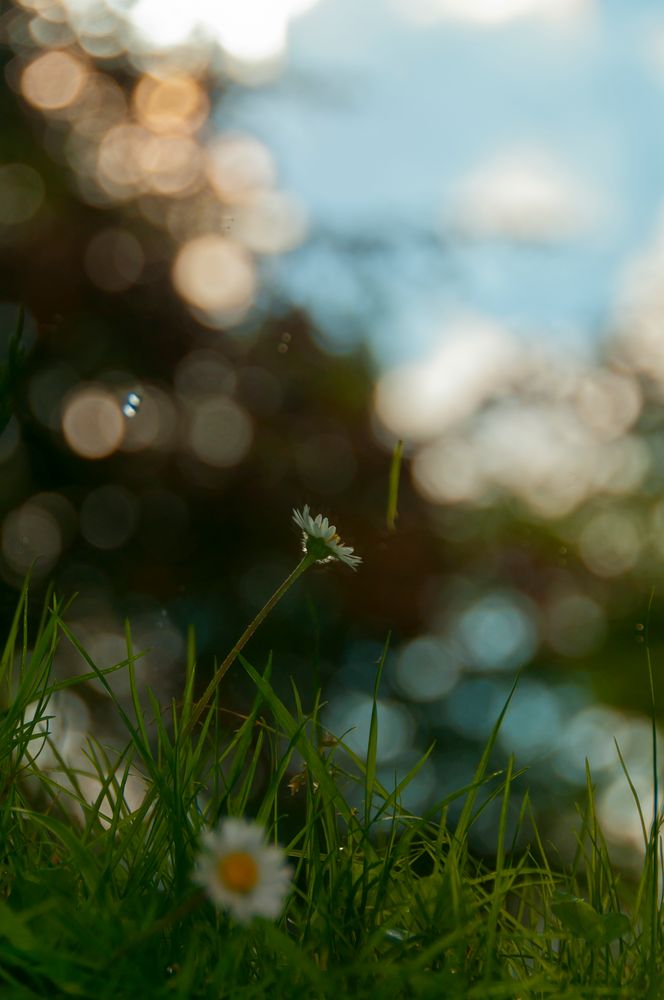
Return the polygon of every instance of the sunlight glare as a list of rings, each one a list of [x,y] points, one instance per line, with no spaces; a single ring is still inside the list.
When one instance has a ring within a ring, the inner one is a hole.
[[[246,0],[241,4],[220,0],[190,0],[188,4],[174,5],[165,18],[162,0],[138,0],[128,16],[140,41],[152,49],[171,46],[206,37],[220,45],[233,59],[249,63],[273,60],[284,52],[289,21],[312,7],[316,0]]]

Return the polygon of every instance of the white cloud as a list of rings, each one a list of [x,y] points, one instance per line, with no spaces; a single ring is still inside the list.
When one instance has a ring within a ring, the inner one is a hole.
[[[575,19],[592,11],[594,5],[593,0],[392,0],[397,10],[410,20],[421,23],[431,23],[436,21],[450,19],[469,22],[478,26],[493,27],[499,26],[521,18],[538,18],[553,21],[564,21]]]
[[[573,237],[593,227],[601,213],[597,195],[585,188],[569,169],[545,149],[534,146],[514,147],[498,156],[463,178],[444,214],[462,228],[477,236],[502,236],[518,240],[549,242]]]

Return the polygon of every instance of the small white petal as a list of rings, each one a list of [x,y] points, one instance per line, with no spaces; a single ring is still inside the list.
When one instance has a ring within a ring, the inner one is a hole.
[[[201,852],[192,878],[203,887],[214,904],[228,911],[238,922],[245,923],[257,915],[275,919],[279,916],[290,887],[292,872],[286,861],[284,851],[275,845],[266,845],[263,827],[238,818],[229,817],[221,821],[215,830],[204,832],[201,838]],[[244,891],[240,891],[224,882],[220,870],[220,863],[226,855],[239,853],[247,854],[254,864],[257,872],[256,884]]]
[[[362,563],[361,557],[355,555],[352,547],[343,545],[336,532],[336,526],[330,524],[328,518],[319,513],[315,519],[311,518],[309,505],[305,505],[301,512],[296,509],[293,510],[293,519],[298,527],[303,530],[303,545],[304,551],[309,551],[308,544],[310,539],[323,541],[325,545],[325,555],[320,556],[318,560],[324,562],[334,558],[343,562],[354,570]]]

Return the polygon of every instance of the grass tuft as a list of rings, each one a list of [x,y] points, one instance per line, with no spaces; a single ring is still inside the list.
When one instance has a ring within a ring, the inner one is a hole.
[[[664,993],[662,944],[661,816],[646,818],[618,747],[618,757],[641,814],[645,863],[635,886],[624,882],[614,868],[596,815],[591,771],[577,831],[577,851],[569,867],[552,864],[525,792],[518,804],[517,835],[508,835],[508,817],[514,813],[516,767],[513,759],[500,771],[490,770],[492,750],[511,695],[497,719],[472,780],[421,817],[402,807],[402,796],[426,757],[390,790],[377,779],[378,692],[387,646],[377,672],[367,750],[362,757],[321,728],[319,692],[308,709],[295,686],[287,701],[272,686],[272,661],[261,671],[238,653],[238,662],[254,686],[254,702],[244,718],[221,712],[218,694],[196,703],[196,649],[191,635],[182,699],[163,707],[154,695],[141,699],[136,678],[138,662],[127,627],[127,657],[109,669],[100,670],[63,621],[63,607],[51,596],[34,636],[28,635],[28,585],[22,591],[0,662],[0,995],[18,999],[44,997],[315,998],[340,996],[396,998],[542,998],[661,997]],[[270,840],[284,845],[294,870],[292,891],[281,919],[238,925],[202,898],[191,877],[202,832],[225,816],[253,817],[265,827]],[[74,764],[47,732],[64,690],[93,680],[105,690],[125,728],[127,742],[118,750],[90,737]],[[493,863],[477,859],[470,848],[471,833],[488,802],[500,805]],[[59,642],[72,642],[88,665],[85,675],[62,683],[51,674],[54,654]],[[115,669],[128,671],[131,708],[122,707],[108,678]],[[449,805],[457,798],[463,802],[456,825],[449,824]]]

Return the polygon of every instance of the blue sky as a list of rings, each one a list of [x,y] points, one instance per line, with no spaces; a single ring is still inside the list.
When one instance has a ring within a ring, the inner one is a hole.
[[[386,0],[324,0],[291,26],[288,69],[275,83],[262,89],[241,91],[219,106],[218,123],[244,127],[264,139],[277,158],[280,186],[294,193],[306,206],[310,219],[311,242],[279,262],[272,275],[278,288],[310,308],[332,342],[366,337],[380,363],[387,364],[429,354],[454,316],[467,312],[493,317],[523,335],[553,338],[582,350],[596,341],[610,322],[618,282],[625,263],[651,239],[664,196],[664,70],[651,55],[657,31],[664,31],[664,16],[653,2],[603,2],[587,20],[556,25],[543,19],[518,19],[494,29],[447,20],[423,27],[407,22]],[[522,241],[502,234],[460,235],[455,212],[464,178],[484,170],[498,158],[531,147],[546,151],[596,207],[592,223],[560,238]],[[367,241],[377,240],[380,250],[366,248]]]

